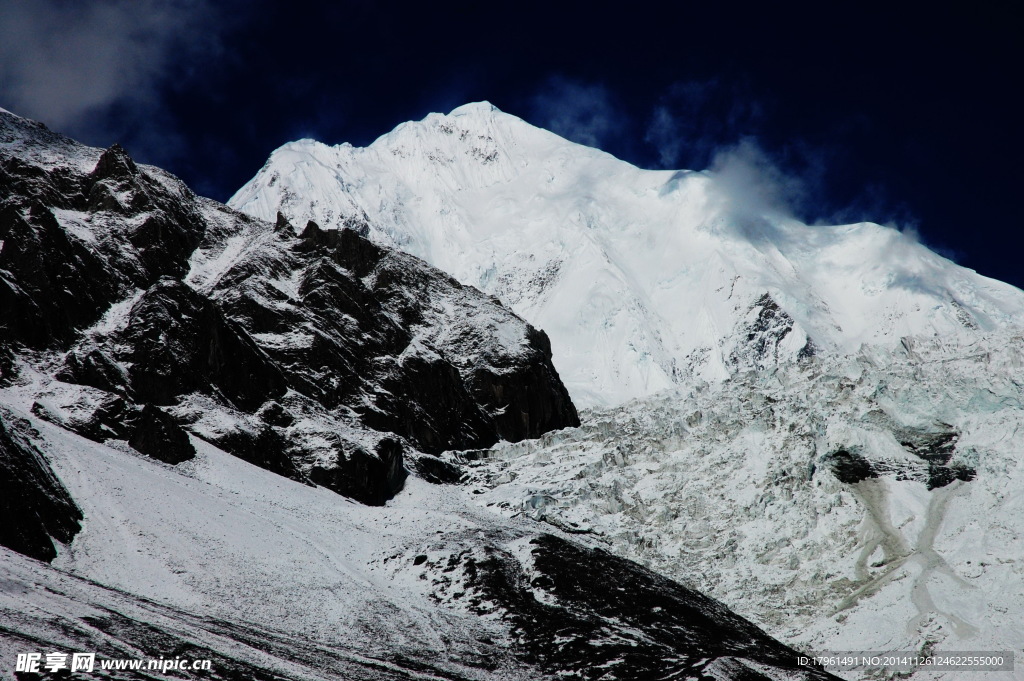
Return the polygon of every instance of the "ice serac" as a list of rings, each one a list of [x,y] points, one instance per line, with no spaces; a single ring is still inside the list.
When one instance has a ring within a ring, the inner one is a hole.
[[[197,196],[163,170],[135,163],[118,144],[104,151],[86,147],[7,112],[0,113],[0,351],[4,382],[23,384],[33,414],[97,441],[120,440],[139,453],[176,465],[194,457],[191,433],[250,462],[302,482],[320,484],[365,503],[382,504],[401,488],[409,469],[437,479],[458,480],[460,472],[433,456],[447,449],[487,446],[501,440],[515,441],[579,423],[576,411],[551,362],[547,338],[495,300],[411,256],[367,241],[354,223],[342,229],[321,229],[311,221],[302,232],[257,220]]]
[[[715,381],[749,369],[801,361],[812,351],[851,354],[864,344],[895,348],[903,337],[960,337],[1020,325],[1024,292],[955,265],[897,230],[871,224],[808,226],[757,204],[728,181],[705,172],[641,170],[597,150],[577,145],[481,102],[404,124],[364,148],[299,140],[275,150],[261,171],[228,202],[236,209],[271,221],[280,212],[299,229],[310,219],[323,226],[361,225],[371,240],[409,252],[499,299],[550,336],[557,369],[579,406],[609,405],[676,385],[691,374]],[[790,329],[771,340],[762,333],[748,339],[752,323]]]
[[[614,553],[638,561],[721,600],[792,646],[809,650],[1018,651],[1024,641],[1024,579],[1017,567],[1024,558],[1024,471],[1019,433],[1024,426],[1024,334],[997,332],[962,343],[953,338],[903,344],[898,352],[876,347],[843,359],[815,354],[795,364],[748,371],[718,383],[692,381],[688,386],[611,408],[585,412],[582,427],[549,434],[540,439],[461,454],[471,465],[470,480],[478,503],[587,537]],[[913,679],[985,679],[993,672],[920,668]],[[786,328],[766,303],[749,315],[766,330]],[[877,678],[877,668],[850,673],[849,679]]]

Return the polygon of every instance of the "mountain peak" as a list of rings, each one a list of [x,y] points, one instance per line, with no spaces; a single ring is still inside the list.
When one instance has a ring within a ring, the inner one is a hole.
[[[460,116],[494,112],[503,113],[494,105],[487,101],[481,101],[479,102],[471,102],[460,106],[452,110],[448,115],[451,116]]]
[[[852,353],[863,344],[893,347],[905,336],[949,337],[1020,326],[1024,292],[958,266],[894,230],[874,226],[809,226],[779,214],[747,189],[714,174],[643,170],[598,150],[581,146],[480,101],[401,125],[366,148],[339,147],[300,149],[275,157],[228,202],[238,210],[273,221],[279,211],[296,226],[311,219],[328,228],[354,219],[368,226],[369,239],[407,251],[497,298],[550,335],[556,366],[579,405],[609,405],[670,387],[692,373],[713,381],[753,367],[799,360],[807,351]],[[770,293],[778,334],[767,340],[749,329],[764,309],[758,300]],[[764,352],[747,352],[750,343],[762,343]]]

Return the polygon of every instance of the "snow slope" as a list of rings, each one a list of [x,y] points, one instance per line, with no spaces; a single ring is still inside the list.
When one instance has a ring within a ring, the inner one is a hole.
[[[208,620],[222,620],[283,633],[353,657],[349,666],[311,665],[316,678],[379,678],[406,677],[401,658],[438,661],[437,677],[424,667],[424,678],[500,678],[503,655],[495,643],[483,644],[475,639],[501,640],[506,636],[498,623],[439,608],[411,577],[404,587],[386,573],[386,558],[405,553],[440,532],[472,532],[495,524],[465,512],[439,487],[411,480],[401,499],[384,512],[352,502],[324,488],[310,487],[261,470],[194,438],[198,457],[176,468],[89,441],[44,422],[34,421],[46,443],[48,458],[86,515],[83,531],[60,554],[53,567]],[[184,633],[203,638],[202,628],[186,621]],[[481,669],[483,656],[497,659],[496,669]],[[70,600],[80,610],[90,600],[72,596]],[[467,664],[450,664],[463,656]]]
[[[414,477],[386,507],[367,507],[322,488],[301,484],[247,463],[193,437],[196,457],[176,467],[150,459],[117,442],[95,443],[31,416],[21,395],[0,389],[0,400],[28,430],[84,513],[83,529],[49,567],[0,547],[0,661],[12,665],[16,654],[44,650],[96,652],[103,658],[183,657],[214,660],[214,678],[347,679],[491,679],[590,678],[599,673],[610,679],[649,679],[651,669],[671,669],[718,678],[822,680],[835,677],[795,665],[796,652],[773,641],[720,604],[625,561],[594,552],[538,530],[533,523],[508,520],[471,504],[463,487],[432,485]],[[580,560],[600,578],[576,582]]]
[[[873,224],[810,227],[775,212],[750,197],[730,179],[702,172],[641,170],[600,151],[575,144],[480,102],[402,125],[365,148],[326,145],[307,139],[283,145],[229,203],[233,208],[273,221],[279,210],[299,228],[310,218],[323,226],[348,225],[362,228],[377,242],[398,247],[501,299],[551,337],[555,365],[578,406],[609,405],[675,385],[691,374],[719,381],[738,370],[804,358],[810,351],[852,353],[863,343],[895,346],[903,336],[959,337],[1020,324],[1024,292],[953,264],[899,231]],[[775,339],[751,353],[742,341],[763,309],[758,304],[766,294],[786,314]]]

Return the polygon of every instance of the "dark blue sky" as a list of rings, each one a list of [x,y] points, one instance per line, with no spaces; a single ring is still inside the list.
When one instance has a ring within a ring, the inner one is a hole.
[[[790,187],[795,210],[806,221],[872,220],[916,229],[925,243],[984,274],[1024,287],[1018,202],[1023,181],[1020,95],[1024,46],[1016,20],[980,3],[949,10],[923,4],[895,9],[821,2],[816,8],[714,3],[418,3],[203,0],[0,0],[0,105],[98,146],[120,141],[137,159],[165,166],[200,192],[223,201],[254,174],[276,146],[300,136],[363,145],[404,121],[484,98],[509,112],[645,167],[706,168],[721,150],[753,141]]]

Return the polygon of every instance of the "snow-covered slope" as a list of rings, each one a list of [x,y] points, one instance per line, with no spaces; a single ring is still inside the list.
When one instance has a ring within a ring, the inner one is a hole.
[[[432,485],[414,478],[385,508],[360,505],[323,488],[304,485],[251,465],[193,437],[196,457],[176,467],[141,456],[126,447],[95,443],[31,416],[19,395],[0,389],[0,403],[12,405],[3,418],[18,420],[83,509],[83,529],[50,566],[0,548],[0,661],[9,666],[20,652],[95,651],[101,659],[212,659],[214,679],[498,680],[560,678],[648,679],[664,670],[719,679],[804,680],[832,678],[818,670],[798,668],[795,653],[712,600],[621,559],[572,543],[564,538],[474,507],[463,488]],[[140,673],[111,678],[152,678]]]
[[[310,218],[324,226],[357,225],[375,241],[400,248],[497,297],[551,336],[555,364],[578,406],[613,404],[674,385],[692,374],[718,381],[739,370],[802,358],[816,352],[853,353],[863,342],[893,347],[905,336],[963,337],[1021,323],[1024,292],[955,265],[899,231],[873,224],[810,227],[775,213],[750,198],[731,179],[703,173],[641,170],[597,150],[574,144],[482,102],[402,125],[365,148],[300,140],[276,149],[262,170],[230,200],[229,206],[272,221],[279,210],[300,228]]]
[[[292,228],[285,219],[267,223],[197,196],[164,171],[135,164],[122,148],[90,149],[0,110],[0,660],[5,679],[19,654],[94,651],[100,659],[208,658],[213,671],[175,673],[189,679],[501,679],[596,678],[635,681],[661,676],[774,681],[831,678],[722,604],[632,562],[525,521],[512,521],[470,503],[462,469],[433,455],[447,449],[521,440],[579,421],[553,366],[546,336],[497,302],[412,256],[370,242],[353,229]],[[97,678],[155,678],[147,672],[121,670]],[[15,678],[39,679],[31,669]]]
[[[905,344],[897,353],[872,349],[841,360],[819,358],[785,368],[746,372],[719,383],[697,383],[617,407],[583,414],[584,425],[530,441],[459,456],[476,465],[477,502],[589,536],[610,550],[639,561],[727,602],[780,638],[800,648],[823,651],[1016,651],[1019,665],[1024,640],[1024,336],[997,333],[962,345],[948,340]],[[915,673],[914,679],[1021,678],[1021,674],[933,670]],[[846,673],[847,678],[879,678],[870,674]]]

